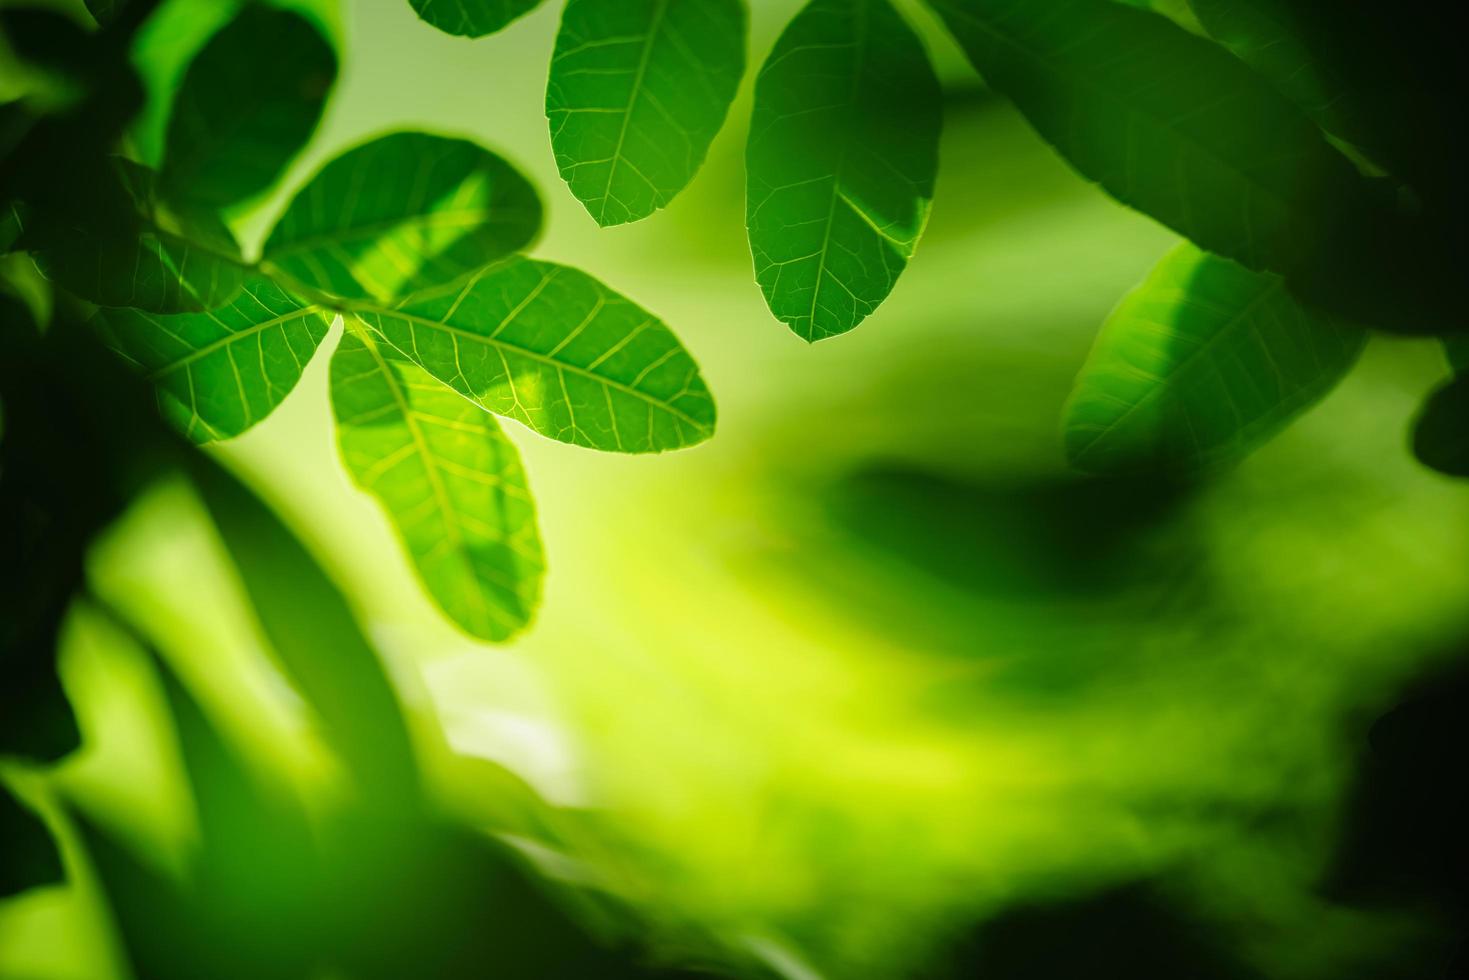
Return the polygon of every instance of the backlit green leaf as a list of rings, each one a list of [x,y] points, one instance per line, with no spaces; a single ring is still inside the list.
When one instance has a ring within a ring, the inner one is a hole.
[[[224,206],[269,188],[310,137],[320,117],[337,71],[336,55],[316,27],[300,14],[251,4],[210,40],[188,68],[176,97],[166,136],[159,184],[169,198]]]
[[[218,216],[201,208],[166,206],[157,199],[155,173],[120,157],[96,180],[76,189],[85,202],[64,219],[39,214],[27,234],[27,243],[44,275],[73,294],[104,307],[130,307],[164,314],[215,308],[236,294],[246,274],[231,233]]]
[[[94,319],[106,344],[137,364],[158,387],[161,408],[192,439],[202,442],[238,435],[268,415],[290,392],[327,331],[330,319],[319,307],[303,304],[268,280],[259,278],[249,281],[229,305],[210,312],[158,315],[136,310],[105,310]]]
[[[773,314],[810,342],[849,331],[885,300],[914,250],[928,218],[935,176],[940,122],[939,88],[919,40],[886,0],[812,0],[783,32],[758,76],[747,154],[747,226],[757,279]]]
[[[445,284],[530,244],[539,229],[542,208],[533,187],[503,159],[471,142],[406,131],[379,138],[335,158],[296,196],[267,241],[263,255],[267,270],[278,270],[315,289],[345,298],[391,300],[408,292]]]
[[[705,158],[708,146],[722,125],[744,70],[746,14],[741,0],[568,0],[562,17],[547,88],[546,107],[558,169],[572,191],[602,227],[640,220],[666,205],[691,180]]]
[[[1315,266],[1323,237],[1352,215],[1361,183],[1354,169],[1297,107],[1228,52],[1158,16],[1107,0],[930,0],[985,80],[1012,100],[1045,138],[1082,173],[1126,204],[1142,210],[1211,251],[1255,268],[1293,274]]]
[[[528,624],[538,599],[544,563],[532,502],[517,451],[493,416],[438,381],[393,348],[348,329],[331,361],[331,394],[342,457],[356,484],[379,498],[430,594],[449,617],[474,637],[502,642]]]
[[[448,34],[471,37],[482,37],[500,30],[539,5],[542,0],[408,0],[411,6],[421,19]]]
[[[364,321],[433,376],[492,412],[512,418],[551,438],[596,449],[633,453],[671,450],[703,441],[713,433],[715,406],[692,358],[662,321],[584,273],[568,267],[516,257],[485,268],[463,284],[419,295],[396,305],[377,308],[354,307]]]
[[[1194,471],[1232,462],[1250,451],[1327,393],[1351,367],[1365,342],[1365,330],[1299,305],[1278,277],[1255,272],[1186,244],[1169,254],[1109,317],[1076,384],[1066,412],[1065,448],[1072,465],[1092,472]]]

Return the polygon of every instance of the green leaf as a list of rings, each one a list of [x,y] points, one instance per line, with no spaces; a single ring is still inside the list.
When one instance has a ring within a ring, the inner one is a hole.
[[[310,137],[320,117],[338,68],[335,53],[314,25],[299,14],[251,4],[207,44],[188,68],[175,100],[166,136],[159,183],[168,198],[224,206],[269,188]]]
[[[34,887],[57,883],[65,877],[57,847],[49,831],[37,814],[17,800],[4,783],[0,781],[0,900]]]
[[[1413,437],[1413,450],[1418,459],[1427,466],[1447,475],[1469,478],[1469,371],[1465,371],[1440,387],[1430,396],[1416,422]]]
[[[279,271],[314,289],[350,299],[393,300],[409,292],[446,284],[527,246],[538,232],[542,208],[532,185],[504,160],[470,141],[406,132],[384,136],[343,154],[325,166],[294,199],[264,246],[263,260],[268,271]]]
[[[122,4],[122,0],[84,0],[85,7],[99,25],[105,26],[113,20]]]
[[[1354,119],[1356,99],[1347,82],[1336,75],[1329,64],[1315,56],[1290,4],[1281,0],[1189,0],[1189,5],[1208,33],[1270,82],[1329,132],[1353,142],[1363,139],[1363,126]]]
[[[1145,212],[1209,250],[1253,268],[1291,275],[1317,268],[1321,243],[1354,214],[1363,184],[1353,168],[1298,108],[1228,52],[1160,17],[1108,0],[930,0],[985,80],[1015,103],[1039,133],[1079,170],[1124,203]]]
[[[411,738],[398,696],[384,666],[339,589],[296,536],[271,509],[207,454],[191,455],[194,482],[211,515],[279,666],[320,722],[323,735],[370,798],[364,804],[377,820],[416,804],[420,787]]]
[[[685,447],[709,438],[715,425],[715,406],[694,361],[660,320],[586,274],[564,266],[516,257],[485,268],[462,285],[419,295],[391,307],[353,307],[363,319],[391,344],[439,380],[488,410],[513,419],[553,439],[597,449],[632,453],[655,452]]]
[[[1329,391],[1351,367],[1365,343],[1365,330],[1299,305],[1279,277],[1255,272],[1186,244],[1169,253],[1109,317],[1076,384],[1066,412],[1065,450],[1072,465],[1091,472],[1199,471],[1234,462],[1265,441]]]
[[[528,624],[539,597],[544,562],[533,504],[518,454],[493,416],[439,382],[396,350],[348,330],[331,361],[331,393],[342,457],[356,484],[377,497],[391,519],[429,593],[449,617],[471,635],[496,642],[507,639]]]
[[[166,314],[215,308],[237,294],[246,272],[231,233],[216,214],[194,206],[168,207],[158,199],[155,174],[144,166],[116,157],[96,178],[75,187],[84,200],[63,216],[35,214],[24,240],[45,276],[78,297],[104,307],[129,307]]]
[[[0,254],[7,253],[17,246],[25,229],[26,222],[25,213],[25,207],[22,202],[12,201],[5,204],[0,210]]]
[[[757,278],[771,311],[803,339],[814,341],[846,332],[868,317],[887,296],[915,249],[928,217],[935,179],[940,122],[940,90],[919,40],[886,0],[813,0],[788,25],[758,75],[747,155],[747,227]]]
[[[476,38],[496,32],[537,7],[542,0],[409,0],[410,5],[422,20],[448,34]]]
[[[1457,335],[1443,338],[1442,342],[1448,359],[1452,367],[1459,371],[1469,371],[1469,335]]]
[[[331,320],[321,307],[303,304],[266,278],[248,281],[233,302],[212,312],[157,315],[135,310],[101,311],[94,320],[106,344],[137,364],[158,388],[161,409],[190,438],[200,442],[237,436],[267,416],[292,390],[327,331]]]
[[[559,173],[596,221],[604,227],[639,220],[668,204],[694,177],[724,120],[743,73],[746,15],[743,0],[568,0],[557,37],[546,95],[546,112]]]

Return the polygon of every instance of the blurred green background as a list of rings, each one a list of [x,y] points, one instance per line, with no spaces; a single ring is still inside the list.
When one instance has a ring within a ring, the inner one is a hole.
[[[482,42],[454,39],[420,24],[403,0],[359,0],[329,22],[343,37],[344,72],[321,131],[280,192],[236,217],[249,248],[318,165],[365,137],[401,127],[468,136],[505,155],[541,188],[549,220],[534,255],[580,266],[665,319],[697,358],[720,406],[717,437],[696,449],[654,458],[591,453],[512,427],[535,492],[551,571],[535,627],[508,647],[480,646],[456,632],[426,600],[376,504],[351,487],[335,456],[323,356],[278,413],[217,453],[274,501],[344,585],[414,709],[435,794],[469,824],[551,838],[562,873],[631,900],[661,942],[738,951],[791,978],[916,976],[971,926],[1021,906],[1144,879],[1264,976],[1340,977],[1414,941],[1432,917],[1330,902],[1317,889],[1339,839],[1342,806],[1366,727],[1417,676],[1452,657],[1469,630],[1469,493],[1419,467],[1405,449],[1407,420],[1446,367],[1431,343],[1375,339],[1358,371],[1323,404],[1234,471],[1202,487],[1087,482],[1066,473],[1057,432],[1061,405],[1101,319],[1176,239],[1075,177],[1004,103],[989,97],[922,11],[909,3],[949,87],[939,181],[930,229],[892,298],[854,334],[809,348],[769,315],[754,282],[743,232],[742,149],[751,78],[697,181],[665,211],[637,225],[600,230],[558,179],[542,115],[545,75],[559,14],[554,3]],[[163,488],[131,515],[94,557],[97,589],[150,625],[202,703],[263,767],[318,803],[334,794],[334,767],[273,668],[208,523],[186,491]],[[69,629],[63,666],[89,745],[54,777],[13,771],[16,787],[44,806],[60,786],[165,869],[186,855],[194,818],[152,670],[82,616]],[[104,978],[123,969],[84,866],[72,883],[0,903],[0,978]],[[757,65],[798,2],[754,0],[750,60]],[[543,800],[530,818],[475,761],[489,759],[519,773]]]

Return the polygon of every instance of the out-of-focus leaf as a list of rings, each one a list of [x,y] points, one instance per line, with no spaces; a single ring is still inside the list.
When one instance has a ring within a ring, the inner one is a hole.
[[[125,0],[84,0],[85,6],[99,25],[104,26],[112,22]]]
[[[1110,0],[930,0],[985,80],[1015,103],[1041,135],[1084,174],[1121,201],[1147,213],[1209,250],[1253,268],[1293,275],[1317,269],[1322,245],[1341,224],[1356,219],[1363,186],[1354,169],[1297,107],[1231,54],[1161,18]]]
[[[0,210],[0,253],[9,252],[17,243],[25,229],[25,205],[17,200],[5,204]]]
[[[1351,367],[1365,342],[1365,330],[1299,305],[1277,276],[1252,272],[1235,263],[1183,244],[1163,260],[1108,318],[1075,387],[1066,412],[1065,448],[1072,465],[1092,472],[1199,471],[1238,460],[1327,393]]]
[[[55,297],[51,284],[42,276],[29,257],[23,254],[0,255],[0,294],[19,300],[29,313],[37,329],[45,330],[50,321],[54,306]]]
[[[296,196],[267,241],[262,257],[269,270],[279,270],[314,289],[353,299],[393,300],[406,293],[447,283],[530,244],[539,230],[542,208],[533,186],[503,159],[471,142],[406,131],[377,138],[334,159]]]
[[[847,332],[867,317],[889,294],[915,248],[928,218],[936,170],[940,120],[940,89],[919,40],[886,0],[813,0],[788,25],[758,75],[747,155],[747,228],[757,277],[771,311],[803,339],[813,341]]]
[[[724,120],[744,70],[746,18],[743,0],[567,0],[557,38],[546,95],[546,108],[557,165],[563,179],[599,225],[608,226],[639,220],[668,204],[694,177]]]
[[[135,308],[159,314],[211,309],[228,301],[238,290],[246,275],[230,231],[217,216],[201,209],[167,207],[158,200],[154,172],[131,161],[116,158],[90,182],[77,185],[73,192],[82,200],[62,213],[37,212],[23,240],[46,276],[71,293],[102,306]]]
[[[269,187],[310,137],[320,117],[337,71],[336,55],[316,27],[300,14],[251,4],[213,38],[189,66],[173,105],[160,172],[160,186],[168,198],[224,207]]]
[[[48,829],[35,813],[14,797],[4,783],[0,781],[0,898],[5,898],[34,887],[56,883],[63,879],[63,869],[57,848]]]
[[[91,541],[159,471],[180,445],[162,427],[148,391],[76,324],[62,315],[43,335],[34,329],[20,304],[0,295],[0,337],[4,338],[5,356],[0,358],[0,399],[4,402],[5,432],[0,444],[0,553],[25,573],[11,577],[0,597],[0,753],[50,761],[71,752],[79,743],[79,729],[56,672],[55,658],[64,617],[83,578],[83,560]]]
[[[518,454],[494,417],[436,380],[397,351],[349,329],[331,363],[331,394],[343,460],[354,481],[381,501],[431,596],[452,620],[473,636],[497,642],[508,638],[528,624],[539,597],[544,563],[533,504]]]
[[[542,0],[408,0],[411,6],[421,19],[442,31],[449,34],[474,38],[482,37],[500,30],[538,6]]]
[[[1446,355],[1450,363],[1457,371],[1469,371],[1469,335],[1459,335],[1444,338],[1443,343]]]
[[[517,257],[487,267],[462,284],[413,297],[390,307],[353,307],[378,334],[440,381],[490,411],[513,419],[552,439],[597,449],[630,453],[656,452],[689,446],[711,436],[715,422],[715,405],[694,361],[671,331],[656,317],[584,273],[568,267]]]
[[[106,344],[141,368],[158,388],[161,409],[189,438],[199,443],[238,435],[266,417],[291,392],[330,326],[330,315],[317,306],[304,304],[267,279],[257,278],[247,282],[230,304],[210,312],[161,315],[126,309],[101,311],[94,320]]]
[[[304,547],[271,510],[218,465],[202,455],[195,460],[194,479],[238,571],[244,588],[281,666],[322,723],[324,736],[356,777],[360,788],[386,813],[413,804],[419,789],[413,752],[402,708],[384,667],[341,593]]]
[[[1427,401],[1415,424],[1413,438],[1413,450],[1418,459],[1431,468],[1451,476],[1469,477],[1469,370],[1465,370],[1435,391]]]

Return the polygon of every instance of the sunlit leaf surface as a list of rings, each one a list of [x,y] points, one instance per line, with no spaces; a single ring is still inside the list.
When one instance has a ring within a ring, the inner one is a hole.
[[[492,641],[504,641],[527,624],[537,603],[544,563],[532,501],[517,452],[493,416],[438,381],[393,348],[348,329],[331,362],[331,394],[343,459],[356,484],[379,498],[431,596],[454,621],[473,636]]]
[[[694,361],[662,321],[587,275],[572,268],[521,258],[513,258],[486,268],[461,285],[418,296],[391,307],[357,308],[362,319],[434,377],[489,410],[518,421],[551,438],[596,449],[633,453],[665,451],[701,442],[713,433],[715,405]]]
[[[930,0],[985,80],[1015,103],[1033,125],[1075,168],[1126,204],[1142,210],[1207,249],[1251,267],[1291,274],[1315,266],[1322,237],[1353,214],[1353,201],[1360,188],[1355,170],[1296,106],[1230,53],[1158,16],[1108,0]]]
[[[268,188],[310,137],[320,117],[337,71],[336,55],[314,25],[299,14],[250,4],[206,45],[188,69],[175,99],[167,133],[159,184],[169,198],[223,206]]]
[[[918,39],[886,0],[812,0],[783,32],[758,76],[747,154],[747,226],[756,275],[771,311],[803,339],[814,341],[846,332],[866,318],[886,298],[912,254],[927,221],[935,176],[940,119],[938,85]]]
[[[1278,277],[1254,272],[1185,244],[1163,259],[1144,283],[1127,296],[1108,319],[1073,391],[1065,422],[1065,447],[1072,464],[1092,472],[1152,470],[1193,471],[1232,461],[1247,453],[1328,392],[1353,365],[1366,339],[1364,330],[1299,305]]]
[[[535,8],[542,0],[409,0],[410,5],[422,20],[449,34],[471,37],[481,37],[498,31]]]
[[[693,177],[724,120],[744,70],[746,15],[742,0],[569,0],[563,13],[550,70],[546,107],[558,170],[598,224],[605,226],[640,220],[666,205]]]
[[[229,305],[209,312],[162,315],[127,309],[101,311],[95,319],[104,341],[143,369],[158,388],[162,409],[190,438],[202,442],[238,435],[268,415],[290,392],[327,331],[330,320],[319,307],[303,304],[267,279],[259,278],[249,281]]]
[[[377,138],[334,159],[296,196],[265,244],[263,261],[296,281],[343,298],[391,300],[411,291],[445,284],[528,245],[539,229],[542,208],[533,187],[502,158],[468,141],[406,131]]]

